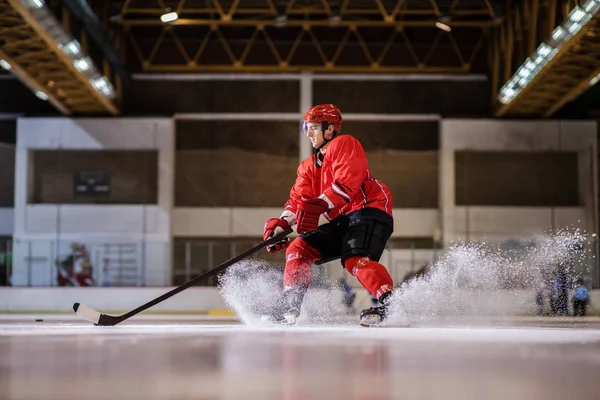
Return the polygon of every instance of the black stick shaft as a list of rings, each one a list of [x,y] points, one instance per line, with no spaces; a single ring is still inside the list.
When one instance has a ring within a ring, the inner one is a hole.
[[[244,259],[265,247],[278,242],[283,239],[293,231],[291,227],[281,233],[248,250],[210,270],[192,279],[185,283],[139,307],[119,317],[120,322],[130,318],[135,315],[154,306],[192,286],[197,282],[201,280],[216,274],[222,271],[228,267]]]

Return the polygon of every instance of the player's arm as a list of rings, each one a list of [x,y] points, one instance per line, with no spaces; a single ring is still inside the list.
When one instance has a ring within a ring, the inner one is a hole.
[[[302,202],[303,199],[312,198],[314,195],[312,188],[311,176],[310,172],[303,163],[298,168],[296,181],[290,191],[290,199],[285,203],[284,210],[280,217],[286,220],[290,226],[294,226],[296,223],[296,215],[298,208],[298,204]]]
[[[299,203],[305,198],[309,198],[313,196],[312,185],[310,178],[310,172],[303,163],[298,168],[296,181],[290,191],[290,199],[285,203],[284,210],[279,218],[272,218],[267,221],[264,228],[264,239],[266,240],[272,236],[277,234],[290,227],[296,225],[296,215]],[[286,237],[283,241],[267,248],[268,251],[272,253],[286,248],[289,244],[289,239]]]
[[[331,149],[335,153],[331,154],[332,164],[332,168],[334,177],[333,184],[325,190],[319,197],[327,202],[330,208],[341,207],[353,200],[356,196],[361,195],[361,188],[362,184],[367,177],[368,162],[363,148],[359,141],[355,139],[346,139],[339,143],[339,145]]]

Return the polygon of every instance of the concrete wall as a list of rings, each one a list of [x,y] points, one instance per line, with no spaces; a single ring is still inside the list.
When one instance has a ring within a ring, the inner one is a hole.
[[[14,232],[14,208],[0,208],[0,236],[12,236]]]
[[[111,119],[27,118],[18,120],[15,183],[15,206],[13,272],[13,284],[18,286],[31,284],[48,285],[54,281],[53,264],[64,246],[73,241],[84,243],[144,243],[139,262],[150,285],[160,285],[169,284],[170,235],[173,183],[173,124],[171,119],[143,118]],[[31,150],[127,150],[158,149],[158,204],[154,206],[136,205],[84,205],[30,204],[33,177]],[[30,274],[38,268],[46,272],[34,279]]]
[[[215,207],[213,208],[175,208],[172,215],[173,235],[177,237],[220,237],[243,236],[257,237],[262,236],[262,232],[266,219],[281,215],[283,208],[227,208]],[[432,236],[438,224],[439,214],[437,210],[427,209],[394,209],[395,223],[393,237],[423,237]]]
[[[596,121],[511,121],[489,120],[443,120],[441,124],[441,144],[440,189],[444,240],[445,245],[457,240],[486,240],[501,241],[541,232],[546,229],[572,227],[584,229],[591,233],[596,231],[594,219],[597,193],[596,182],[597,171],[596,160]],[[454,150],[491,151],[522,151],[526,152],[549,151],[570,151],[577,152],[579,156],[579,183],[580,197],[583,201],[582,207],[459,207],[455,205]]]

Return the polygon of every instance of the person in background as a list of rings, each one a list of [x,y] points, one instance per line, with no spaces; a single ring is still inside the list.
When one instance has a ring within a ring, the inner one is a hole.
[[[567,267],[564,265],[559,265],[557,273],[555,278],[554,287],[554,311],[556,315],[564,316],[568,315],[568,296],[570,284],[570,279],[568,275]]]
[[[586,316],[590,295],[589,289],[585,285],[583,279],[579,278],[576,282],[573,291],[572,306],[573,304],[573,316]]]
[[[348,284],[345,278],[340,278],[338,282],[339,286],[342,291],[342,302],[346,309],[347,313],[352,314],[355,312],[353,304],[356,296],[354,289]]]

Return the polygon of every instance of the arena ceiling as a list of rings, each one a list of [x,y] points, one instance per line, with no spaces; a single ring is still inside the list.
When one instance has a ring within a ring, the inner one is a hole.
[[[12,72],[33,90],[47,94],[52,104],[64,114],[119,113],[122,80],[132,73],[193,73],[216,72],[272,73],[308,71],[326,73],[381,73],[458,74],[481,73],[488,75],[492,96],[490,100],[497,117],[514,116],[552,117],[572,100],[589,90],[589,82],[598,71],[597,16],[593,15],[555,56],[529,76],[527,84],[507,98],[507,85],[522,65],[569,15],[580,2],[575,0],[89,0],[0,0],[0,57],[12,65]],[[82,53],[95,62],[96,82],[80,71],[58,46],[56,39],[35,14],[38,4],[51,11],[58,23],[81,45]],[[110,97],[98,90],[99,77],[106,77]],[[160,17],[171,12],[177,13],[177,19],[166,23]]]

